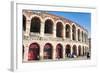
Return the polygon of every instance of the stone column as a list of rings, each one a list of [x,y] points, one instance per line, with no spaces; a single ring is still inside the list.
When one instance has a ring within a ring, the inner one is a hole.
[[[78,41],[78,30],[76,26],[76,41]]]
[[[65,24],[63,27],[63,39],[66,39],[66,33],[65,35],[66,30],[65,29]]]
[[[86,35],[86,44],[87,42],[87,33]]]
[[[82,43],[82,31],[80,31],[80,40]]]
[[[83,43],[84,41],[84,31],[83,33]]]
[[[28,54],[29,48],[28,44],[25,44],[24,49],[24,61],[28,61]]]
[[[71,56],[73,53],[73,45],[72,44],[70,49],[71,51]]]
[[[31,20],[32,19],[28,18],[26,20],[26,27],[25,36],[29,36],[31,24]]]
[[[54,24],[53,27],[53,37],[56,38],[56,24]]]
[[[79,48],[77,46],[77,56],[79,56],[79,51],[78,53]]]
[[[44,48],[44,46],[41,42],[41,44],[40,47],[41,45],[40,52],[40,60],[43,60],[43,56],[44,56],[43,52]]]
[[[70,40],[72,40],[72,25],[70,28]]]
[[[85,43],[87,43],[87,34],[85,34]]]
[[[44,35],[44,33],[45,27],[44,29],[45,26],[44,21],[41,21],[40,33],[41,37],[45,36]]]
[[[56,60],[56,45],[54,45],[53,50],[53,55],[52,53],[53,57],[53,60]]]
[[[85,42],[85,33],[83,33],[83,42]]]
[[[65,47],[63,47],[63,59],[65,59]]]

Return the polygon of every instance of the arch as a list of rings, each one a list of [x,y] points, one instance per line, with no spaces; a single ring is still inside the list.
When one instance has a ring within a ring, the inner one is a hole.
[[[57,44],[56,47],[56,58],[58,59],[63,58],[63,46],[61,44]]]
[[[43,29],[45,29],[44,33],[51,34],[53,33],[53,21],[51,19],[47,19],[46,21],[45,19],[45,28]]]
[[[74,24],[72,27],[72,39],[75,40],[76,40],[76,26]]]
[[[24,51],[25,53],[24,44],[22,47],[22,59],[24,59]]]
[[[70,57],[71,55],[71,47],[68,43],[66,46],[66,48],[65,52],[67,57]]]
[[[39,17],[34,17],[31,19],[31,23],[30,32],[39,33],[40,33],[41,21]]]
[[[80,41],[80,29],[78,29],[78,41]]]
[[[57,22],[56,27],[56,36],[59,37],[63,37],[63,26],[62,22]]]
[[[81,56],[81,46],[79,44],[78,49],[78,56]]]
[[[77,46],[75,45],[74,44],[72,48],[73,50],[73,54],[72,52],[73,58],[75,56],[76,58],[77,54]]]
[[[66,38],[70,38],[70,26],[67,24],[65,27],[65,31],[66,30],[65,32],[66,36],[65,34]]]
[[[53,53],[53,47],[50,43],[46,43],[44,47],[44,59],[52,59]]]
[[[39,60],[40,59],[40,55],[39,51],[40,53],[40,48],[39,44],[35,43],[33,43],[29,45],[29,47],[28,58],[29,62],[31,60]]]
[[[23,30],[26,31],[26,18],[23,14]]]

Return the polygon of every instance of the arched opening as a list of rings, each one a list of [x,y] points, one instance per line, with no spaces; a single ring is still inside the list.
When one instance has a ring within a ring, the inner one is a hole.
[[[24,55],[25,49],[24,51],[24,46],[23,44],[22,51],[22,59],[24,59]]]
[[[30,32],[39,33],[40,33],[41,22],[39,18],[38,17],[34,17],[31,19],[31,23]]]
[[[23,14],[23,30],[26,31],[26,18]]]
[[[63,37],[63,24],[60,22],[59,21],[56,25],[56,36],[59,37]]]
[[[52,20],[48,19],[45,21],[45,29],[44,33],[51,34],[53,33],[53,24]]]
[[[40,53],[39,55],[40,50],[40,46],[36,43],[32,43],[31,45],[30,43],[28,55],[28,59],[29,61],[34,60],[39,60],[40,58]]]
[[[81,46],[79,44],[78,49],[79,56],[81,56]]]
[[[65,35],[66,33],[66,38],[70,38],[70,26],[68,25],[66,25],[65,30],[66,30]]]
[[[73,57],[77,57],[77,49],[76,45],[73,45],[73,51],[72,55]]]
[[[71,57],[71,47],[68,43],[68,45],[66,45],[66,51],[65,49],[66,55],[67,57]]]
[[[44,49],[44,59],[52,59],[52,53],[53,55],[52,51],[53,53],[53,48],[51,44],[50,43],[46,43],[48,44],[45,44]]]
[[[76,40],[76,28],[74,24],[72,27],[72,36],[73,40]]]
[[[80,41],[80,29],[78,29],[78,41]]]
[[[83,48],[83,57],[85,54],[84,49],[84,45]]]
[[[63,48],[61,44],[57,44],[56,49],[56,58],[58,59],[63,58]]]

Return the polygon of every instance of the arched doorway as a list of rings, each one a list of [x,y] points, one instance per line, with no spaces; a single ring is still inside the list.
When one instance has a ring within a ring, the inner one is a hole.
[[[72,55],[73,57],[77,57],[77,49],[76,45],[73,45],[73,51]]]
[[[66,45],[66,52],[65,50],[66,54],[66,57],[71,57],[71,47],[68,43],[68,45]]]
[[[44,33],[51,34],[53,33],[53,24],[52,20],[48,19],[45,21],[45,29]]]
[[[22,51],[22,59],[24,59],[24,55],[25,49],[24,51],[24,46],[23,44]]]
[[[48,44],[45,44],[44,49],[44,59],[52,59],[53,52],[53,48],[51,44],[50,43],[46,43]]]
[[[26,31],[26,18],[23,14],[23,30]]]
[[[65,30],[66,29],[65,35],[66,33],[66,38],[70,38],[70,27],[67,23]]]
[[[84,49],[84,45],[83,48],[83,57],[85,54]]]
[[[78,49],[79,56],[81,56],[81,46],[79,44]]]
[[[56,58],[58,59],[63,58],[63,48],[61,44],[57,44],[56,49]]]
[[[30,32],[39,33],[40,33],[41,22],[39,18],[38,17],[34,17],[31,19],[31,23]]]
[[[60,22],[59,21],[56,25],[56,36],[59,37],[63,37],[63,24]]]
[[[31,45],[30,43],[28,55],[28,59],[29,61],[32,60],[39,60],[40,58],[40,53],[39,55],[40,51],[40,47],[39,44],[35,43],[32,43]]]
[[[72,27],[72,39],[75,40],[76,40],[76,28],[74,24]]]

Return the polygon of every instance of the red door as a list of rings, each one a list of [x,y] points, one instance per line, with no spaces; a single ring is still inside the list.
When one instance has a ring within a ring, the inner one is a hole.
[[[35,43],[32,43],[29,48],[28,56],[28,60],[39,60],[39,45]]]

